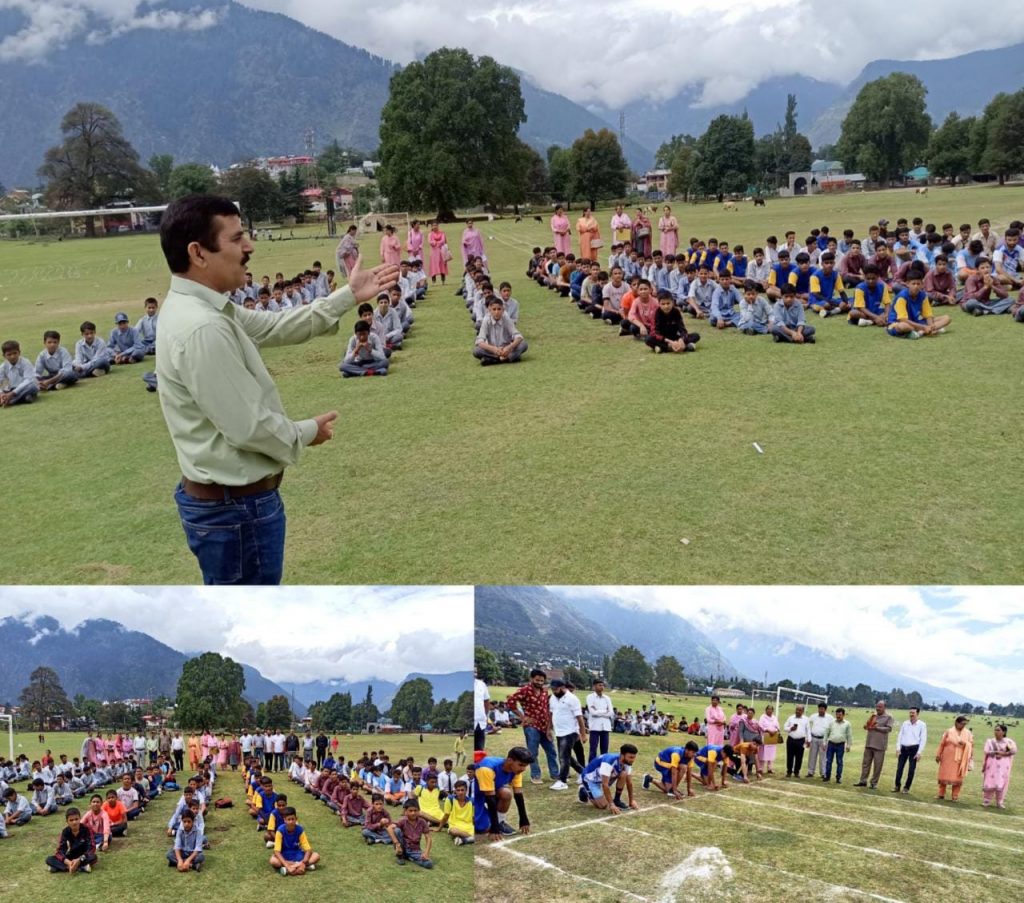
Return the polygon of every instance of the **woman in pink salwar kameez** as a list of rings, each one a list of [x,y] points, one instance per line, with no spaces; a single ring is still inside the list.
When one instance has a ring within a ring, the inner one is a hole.
[[[482,236],[479,231],[475,229],[474,224],[472,220],[467,220],[465,228],[462,235],[462,252],[463,266],[465,267],[468,261],[472,257],[481,257],[486,259]]]
[[[620,243],[631,242],[632,238],[632,221],[621,205],[616,207],[615,212],[611,219],[611,227],[614,241]]]
[[[571,230],[570,221],[566,215],[562,206],[558,206],[554,214],[551,219],[550,224],[553,235],[554,246],[557,252],[567,254],[572,251]]]
[[[725,739],[726,717],[718,696],[713,696],[710,704],[705,710],[705,716],[707,723],[707,744],[712,745],[722,745]]]
[[[994,737],[986,740],[984,747],[984,761],[982,770],[983,782],[983,806],[988,806],[994,801],[1000,810],[1005,808],[1005,799],[1008,788],[1013,761],[1018,749],[1013,740],[1008,738],[1006,726],[998,723],[994,730]]]
[[[440,275],[442,285],[444,284],[448,273],[448,262],[451,256],[446,235],[442,230],[439,223],[434,223],[428,237],[430,249],[429,274],[432,282],[436,282],[436,278]]]
[[[666,205],[664,208],[664,215],[660,218],[658,226],[660,237],[659,245],[660,249],[664,255],[675,254],[678,247],[678,220],[672,215],[670,206]]]
[[[576,226],[580,247],[580,259],[595,261],[597,260],[600,244],[600,227],[590,208],[586,208],[582,216],[577,222]],[[599,247],[594,247],[596,242]]]
[[[423,250],[424,238],[420,228],[419,220],[413,220],[410,225],[410,229],[407,234],[406,249],[410,260],[423,260]]]
[[[772,766],[776,757],[777,747],[775,740],[780,731],[780,726],[772,705],[768,704],[763,715],[758,719],[758,723],[761,728],[764,742],[759,748],[757,757],[760,765],[769,774],[773,773]],[[767,736],[772,734],[776,737]]]
[[[388,264],[398,265],[401,260],[401,244],[395,233],[394,227],[390,224],[385,227],[385,230],[380,242],[380,253],[381,263]]]

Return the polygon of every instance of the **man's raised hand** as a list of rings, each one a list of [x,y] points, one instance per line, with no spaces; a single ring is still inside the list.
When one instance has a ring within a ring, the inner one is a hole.
[[[379,292],[386,290],[398,281],[399,273],[399,266],[392,264],[381,264],[368,270],[362,269],[362,259],[361,254],[356,260],[349,273],[348,284],[358,302],[371,301],[375,299]]]

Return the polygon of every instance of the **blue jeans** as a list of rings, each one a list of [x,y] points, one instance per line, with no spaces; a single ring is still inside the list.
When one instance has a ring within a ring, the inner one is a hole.
[[[175,492],[175,500],[189,547],[197,559],[206,585],[225,584],[248,584],[277,585],[282,579],[286,522],[284,507],[277,489],[242,498],[210,501],[196,499],[188,495],[179,484]]]
[[[826,749],[826,760],[824,776],[826,781],[830,780],[832,775],[833,760],[835,760],[836,768],[836,777],[837,781],[841,780],[843,772],[843,768],[845,751],[845,744],[841,743],[828,743]]]
[[[556,780],[559,773],[557,752],[553,743],[546,734],[534,727],[526,726],[524,730],[525,740],[528,750],[533,757],[533,761],[530,766],[531,772],[531,778],[540,778],[542,773],[538,757],[539,748],[543,748],[546,754],[549,774],[552,780]]]

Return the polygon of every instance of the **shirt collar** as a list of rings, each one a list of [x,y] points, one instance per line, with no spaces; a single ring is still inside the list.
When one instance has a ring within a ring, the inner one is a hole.
[[[222,310],[231,303],[229,297],[197,282],[178,275],[171,275],[171,291],[201,299],[217,310]]]

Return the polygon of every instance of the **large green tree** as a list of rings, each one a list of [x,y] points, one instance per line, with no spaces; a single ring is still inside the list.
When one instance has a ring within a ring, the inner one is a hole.
[[[694,183],[696,191],[702,194],[737,193],[745,191],[753,180],[755,169],[755,146],[753,125],[747,116],[734,116],[720,115],[712,121],[705,132],[698,140],[696,148],[700,158],[694,173]]]
[[[700,158],[695,146],[687,145],[680,147],[671,161],[668,189],[669,193],[674,196],[680,196],[687,201],[694,190],[695,175]]]
[[[683,668],[675,656],[663,655],[656,662],[654,668],[654,681],[658,688],[665,692],[679,692],[685,688],[685,678]]]
[[[686,134],[673,135],[670,139],[659,146],[655,156],[655,168],[662,169],[668,169],[672,167],[673,162],[681,149],[695,147],[697,140],[694,136]]]
[[[574,193],[579,197],[586,198],[593,209],[599,201],[622,197],[626,193],[629,171],[618,137],[612,130],[604,128],[596,132],[590,128],[572,144],[571,153]]]
[[[571,204],[574,194],[574,181],[573,156],[570,149],[556,146],[550,146],[547,152],[548,176],[553,200],[567,204]]]
[[[281,694],[275,694],[266,701],[264,721],[264,726],[271,729],[289,729],[293,722],[293,715],[288,698]]]
[[[421,725],[429,720],[434,707],[433,690],[429,681],[423,677],[404,682],[397,690],[391,704],[389,715],[392,721],[409,730],[418,730]]]
[[[474,695],[472,690],[468,690],[461,693],[455,703],[455,710],[454,721],[452,725],[452,729],[458,731],[469,731],[473,729],[474,721]]]
[[[1000,185],[1004,184],[1007,175],[1024,171],[1024,88],[1012,94],[1002,93],[995,96],[986,107],[979,121],[977,148],[979,152],[978,166],[981,170],[998,176]]]
[[[194,162],[189,162],[174,167],[168,179],[168,199],[175,199],[195,194],[208,194],[213,192],[217,185],[217,178],[209,166]]]
[[[238,723],[243,712],[244,673],[241,665],[217,653],[207,652],[185,662],[178,682],[176,695],[178,723],[183,730],[204,729],[232,726]]]
[[[518,205],[525,202],[532,190],[531,184],[540,179],[542,191],[546,175],[543,158],[532,147],[517,138],[504,149],[491,178],[484,183],[483,202],[496,208],[500,208],[512,205],[518,210]]]
[[[974,117],[963,119],[955,112],[951,112],[944,121],[932,134],[927,149],[926,158],[932,175],[949,179],[951,185],[955,185],[958,178],[971,172],[972,156],[972,139],[976,122]]]
[[[502,679],[502,673],[496,656],[492,651],[481,645],[476,645],[474,651],[474,661],[477,677],[488,684],[500,684]]]
[[[382,193],[389,198],[391,209],[437,210],[439,218],[448,218],[456,205],[481,203],[486,197],[488,184],[517,141],[518,126],[526,120],[519,77],[513,70],[484,55],[476,60],[466,49],[442,48],[396,73],[391,79],[389,97],[381,113],[379,178]]]
[[[34,724],[39,732],[44,731],[50,716],[67,716],[73,713],[74,707],[64,690],[55,669],[40,665],[31,673],[29,684],[20,693],[21,717],[28,723]]]
[[[446,731],[451,730],[457,713],[456,708],[456,702],[443,699],[435,704],[429,718],[430,723],[435,731]]]
[[[62,142],[46,151],[43,163],[38,172],[45,185],[45,192],[49,206],[61,210],[101,208],[113,199],[138,197],[157,192],[155,178],[139,164],[138,154],[123,134],[120,122],[110,110],[97,103],[79,103],[66,113],[61,122]],[[94,217],[86,217],[85,222],[87,236],[95,235]]]
[[[352,727],[361,731],[366,723],[375,722],[379,721],[380,715],[379,709],[373,701],[373,686],[369,685],[363,701],[353,706],[351,715]]]
[[[280,216],[282,211],[282,199],[278,184],[268,173],[255,167],[240,167],[227,171],[221,181],[221,192],[240,205],[241,213],[251,231],[255,222],[271,220]]]
[[[868,83],[860,90],[842,124],[841,135],[836,147],[840,158],[848,171],[862,171],[870,180],[885,183],[900,177],[924,158],[931,134],[932,124],[926,110],[926,88],[917,77],[906,73],[896,72]]]
[[[352,721],[352,708],[351,693],[333,693],[326,702],[317,702],[309,711],[312,727],[316,730],[321,730],[336,732],[350,729]]]
[[[653,672],[640,650],[630,645],[625,645],[620,647],[613,653],[610,664],[610,672],[608,679],[612,686],[619,688],[645,690],[649,688],[653,677]]]
[[[153,175],[162,201],[170,200],[170,177],[174,167],[174,157],[170,154],[155,154],[149,159],[148,166]]]

